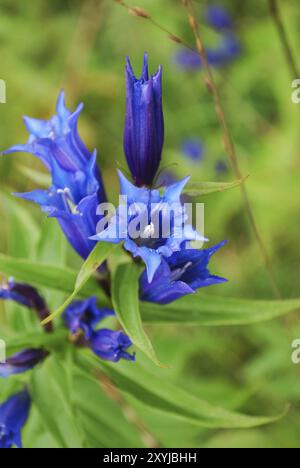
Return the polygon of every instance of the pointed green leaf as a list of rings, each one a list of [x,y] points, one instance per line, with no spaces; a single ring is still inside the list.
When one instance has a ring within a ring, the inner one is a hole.
[[[75,271],[66,267],[59,267],[52,265],[30,261],[29,260],[16,258],[0,254],[0,272],[8,277],[12,276],[17,280],[26,282],[38,287],[45,287],[56,291],[60,291],[66,294],[70,294],[74,291],[74,287],[78,273]],[[94,278],[90,278],[79,292],[82,297],[96,296],[99,301],[107,305],[107,299],[105,295]]]
[[[175,323],[187,325],[194,324],[205,326],[222,326],[243,325],[271,320],[279,316],[283,316],[300,308],[300,299],[284,300],[254,300],[214,297],[206,296],[198,293],[183,298],[168,305],[163,306],[145,302],[141,303],[141,310],[143,321],[149,323],[163,323],[168,324]]]
[[[241,179],[231,182],[199,182],[191,183],[187,184],[186,189],[185,187],[184,193],[190,196],[195,197],[207,195],[212,194],[217,192],[221,192],[237,187],[242,184],[246,180],[248,176]]]
[[[132,263],[127,264],[122,264],[118,266],[113,276],[112,287],[112,298],[114,309],[122,326],[135,345],[142,351],[156,364],[161,366],[157,358],[149,338],[144,331],[140,315],[139,304],[139,278],[141,271],[138,265]]]
[[[61,448],[84,448],[83,436],[77,423],[75,409],[72,402],[72,389],[68,377],[68,369],[56,355],[50,355],[42,365],[34,369],[29,388],[32,399],[39,412],[46,427]]]
[[[80,270],[76,279],[74,289],[71,294],[66,300],[56,311],[49,315],[46,319],[42,321],[42,326],[48,323],[58,316],[62,314],[65,309],[76,297],[87,282],[96,271],[101,264],[106,261],[108,257],[115,247],[115,245],[113,244],[102,242],[98,242],[89,256],[83,264]],[[100,289],[99,285],[96,286]]]
[[[116,364],[97,360],[94,356],[86,355],[82,358],[90,363],[90,364],[102,369],[117,386],[119,389],[132,396],[145,405],[151,407],[152,410],[157,411],[163,416],[165,414],[172,415],[181,420],[191,424],[208,428],[247,428],[265,425],[276,421],[284,416],[287,412],[287,408],[275,416],[250,416],[221,408],[199,398],[186,391],[168,380],[167,370],[159,372],[159,375],[146,370],[138,363],[121,362]]]

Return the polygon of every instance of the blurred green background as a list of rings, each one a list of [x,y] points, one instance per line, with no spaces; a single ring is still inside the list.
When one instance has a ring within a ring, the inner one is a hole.
[[[173,58],[180,47],[148,21],[133,16],[112,0],[44,0],[31,2],[0,0],[0,33],[1,77],[7,84],[7,103],[0,105],[1,120],[0,131],[1,149],[26,141],[27,135],[21,119],[22,114],[46,119],[54,113],[56,98],[61,88],[65,88],[67,104],[72,110],[82,100],[85,106],[80,121],[80,132],[90,149],[96,147],[109,196],[113,201],[118,193],[116,161],[125,166],[122,147],[125,100],[124,67],[125,55],[130,55],[135,71],[140,72],[143,52],[148,51],[151,71],[163,64],[163,92],[166,133],[163,161],[164,167],[176,163],[172,169],[178,177],[192,174],[192,181],[235,180],[231,169],[222,174],[216,174],[215,165],[220,160],[227,162],[222,143],[222,137],[210,94],[203,83],[200,70],[189,72],[179,68]],[[300,227],[300,131],[300,106],[291,103],[291,75],[284,58],[279,40],[265,0],[219,0],[234,16],[236,34],[242,45],[242,54],[234,62],[214,72],[234,138],[243,174],[250,176],[246,183],[260,232],[267,246],[282,297],[286,298],[299,297],[300,261],[299,237]],[[299,447],[300,415],[300,366],[291,364],[291,341],[300,337],[300,324],[297,313],[287,319],[254,326],[225,328],[156,328],[151,331],[154,343],[162,360],[171,364],[169,375],[193,393],[226,407],[254,414],[275,410],[287,401],[292,404],[289,414],[279,422],[267,427],[245,431],[206,431],[157,416],[132,402],[147,427],[167,447]],[[207,295],[273,299],[272,288],[244,209],[239,188],[229,191],[204,198],[206,234],[213,244],[227,238],[230,244],[213,259],[212,271],[230,279],[227,284],[210,288]],[[29,154],[17,154],[0,159],[1,199],[0,251],[18,256],[36,258],[38,245],[44,254],[43,261],[57,263],[66,255],[68,265],[79,266],[80,262],[67,246],[57,249],[59,233],[51,220],[47,220],[37,207],[15,199],[9,194],[42,187],[47,179],[41,178],[42,165]],[[193,46],[194,41],[185,12],[179,0],[135,0],[133,4],[147,9],[155,20]],[[280,1],[283,17],[295,55],[300,48],[300,13],[298,0]],[[205,146],[204,160],[195,164],[183,156],[180,148],[183,139],[199,137]],[[216,41],[216,34],[203,25],[203,34],[207,44]],[[195,2],[199,18],[208,2]],[[46,240],[47,249],[41,249],[41,238]],[[52,304],[60,304],[61,298],[52,298]],[[34,443],[29,433],[27,446]]]

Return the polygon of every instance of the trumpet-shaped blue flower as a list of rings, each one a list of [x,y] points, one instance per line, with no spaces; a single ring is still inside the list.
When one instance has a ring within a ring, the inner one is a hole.
[[[64,320],[66,325],[70,330],[74,334],[81,330],[84,332],[86,337],[90,338],[95,326],[103,319],[108,316],[114,316],[114,311],[110,309],[104,308],[99,308],[97,305],[97,301],[96,297],[92,297],[82,301],[75,301],[70,304],[66,309],[63,315]]]
[[[129,360],[134,361],[136,356],[129,354],[127,350],[132,344],[132,343],[129,337],[120,331],[114,331],[107,329],[101,329],[96,331],[91,335],[90,342],[90,346],[92,350],[96,355],[102,359],[107,360],[114,362],[117,362],[121,359]]]
[[[65,106],[63,91],[58,98],[57,107],[57,114],[48,121],[25,117],[24,122],[30,134],[27,144],[13,146],[3,154],[21,151],[29,152],[36,156],[46,165],[52,176],[52,186],[47,190],[35,190],[28,193],[16,195],[40,205],[42,209],[51,217],[57,218],[62,230],[73,247],[83,258],[87,257],[95,245],[89,238],[94,232],[97,221],[96,210],[99,203],[105,201],[106,197],[102,180],[96,161],[96,150],[91,154],[79,137],[77,125],[79,116],[82,109],[82,104],[72,114]]]
[[[27,391],[25,390],[11,397],[0,406],[0,448],[11,448],[15,446],[22,449],[21,431],[28,418],[30,406],[30,397]]]
[[[45,359],[48,354],[45,350],[41,349],[26,349],[7,358],[5,362],[0,364],[0,377],[7,377],[14,374],[19,374],[30,370],[38,364]]]
[[[221,5],[219,5],[215,4],[208,7],[205,12],[205,19],[207,23],[208,24],[214,28],[218,30],[231,29],[233,26],[233,21],[231,16],[227,9]]]
[[[126,350],[133,344],[128,336],[121,332],[108,329],[94,329],[100,321],[109,316],[115,315],[114,311],[110,309],[97,307],[96,297],[92,297],[82,301],[75,301],[68,306],[63,315],[65,323],[72,333],[74,334],[81,330],[85,333],[85,339],[81,340],[83,345],[90,347],[97,356],[105,360],[116,362],[121,359],[134,360],[134,356],[129,354]]]
[[[148,68],[148,60],[147,55],[145,53],[142,74],[140,79],[136,78],[132,69],[129,59],[127,57],[126,70],[126,112],[124,136],[124,150],[129,167],[136,186],[151,185],[158,169],[160,163],[164,138],[164,126],[162,104],[162,68],[160,67],[155,75],[149,77]]]
[[[143,273],[140,280],[140,296],[142,300],[162,304],[168,304],[186,295],[195,293],[197,289],[220,283],[226,282],[228,280],[211,274],[208,268],[210,259],[218,250],[226,244],[226,240],[211,248],[201,250],[187,249],[176,252],[170,257],[164,260],[154,275],[153,281],[149,284],[146,272]]]
[[[182,192],[189,178],[184,179],[167,187],[163,195],[157,190],[144,187],[140,188],[135,186],[119,171],[121,197],[126,198],[126,204],[119,206],[115,215],[106,229],[102,230],[91,239],[102,241],[117,243],[124,241],[124,248],[135,257],[140,257],[146,264],[148,278],[150,283],[163,258],[169,257],[175,252],[179,251],[186,246],[189,241],[197,240],[202,241],[206,240],[188,223],[185,208],[181,201]]]

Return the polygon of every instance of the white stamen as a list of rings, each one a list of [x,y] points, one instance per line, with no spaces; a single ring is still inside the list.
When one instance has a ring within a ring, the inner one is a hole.
[[[155,232],[155,227],[153,223],[152,222],[147,226],[145,228],[143,234],[145,238],[150,238],[154,236]]]
[[[171,281],[176,281],[180,279],[183,275],[193,264],[192,262],[187,262],[185,266],[183,268],[179,268],[173,271],[172,270],[171,277]]]
[[[68,208],[71,214],[80,214],[77,209],[77,205],[74,204],[71,197],[71,192],[69,188],[67,187],[66,187],[62,189],[57,189],[57,194],[60,194],[62,197],[65,203],[67,209]]]

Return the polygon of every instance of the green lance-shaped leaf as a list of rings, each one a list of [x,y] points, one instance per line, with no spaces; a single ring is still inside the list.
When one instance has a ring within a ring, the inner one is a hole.
[[[139,277],[141,273],[140,267],[133,263],[119,265],[113,275],[112,290],[112,299],[115,312],[122,326],[135,345],[142,351],[156,364],[160,366],[162,364],[158,361],[150,340],[143,328],[139,307]]]
[[[168,375],[155,374],[144,369],[138,362],[133,365],[123,362],[116,364],[97,360],[94,356],[85,354],[81,358],[83,365],[88,365],[101,368],[106,375],[117,385],[119,389],[132,396],[145,405],[158,412],[162,415],[171,415],[181,420],[197,426],[216,429],[225,428],[231,429],[248,428],[265,425],[274,422],[283,417],[286,413],[288,408],[276,415],[271,417],[265,416],[250,416],[221,408],[223,407],[216,406],[195,396],[171,382],[168,378]],[[163,371],[167,374],[167,370]]]
[[[141,305],[141,312],[143,321],[152,324],[157,323],[190,325],[215,326],[221,326],[244,325],[271,320],[292,312],[300,308],[300,299],[282,300],[252,300],[205,296],[199,293],[182,298],[168,305],[162,306],[144,302]]]
[[[62,363],[60,358],[54,354],[47,358],[43,364],[34,369],[29,388],[32,399],[40,414],[47,428],[50,432],[61,448],[84,448],[84,437],[76,420],[76,414],[74,406],[72,403],[72,386],[69,381],[68,375],[69,369]]]
[[[248,176],[241,179],[231,182],[201,182],[189,183],[184,190],[184,193],[188,195],[193,197],[197,197],[212,194],[217,192],[221,192],[237,187],[243,183],[244,183]]]
[[[74,288],[71,294],[61,306],[54,312],[42,322],[42,326],[48,323],[58,316],[62,314],[66,307],[73,301],[90,278],[101,264],[106,261],[108,257],[115,247],[115,245],[113,244],[102,242],[98,242],[91,253],[82,266],[77,276]]]
[[[78,274],[76,271],[66,267],[59,267],[52,265],[21,259],[0,254],[0,272],[6,276],[12,276],[18,281],[23,281],[37,287],[43,287],[62,292],[66,294],[72,294]],[[99,302],[107,302],[105,295],[94,278],[90,278],[79,292],[82,297],[96,296]]]

